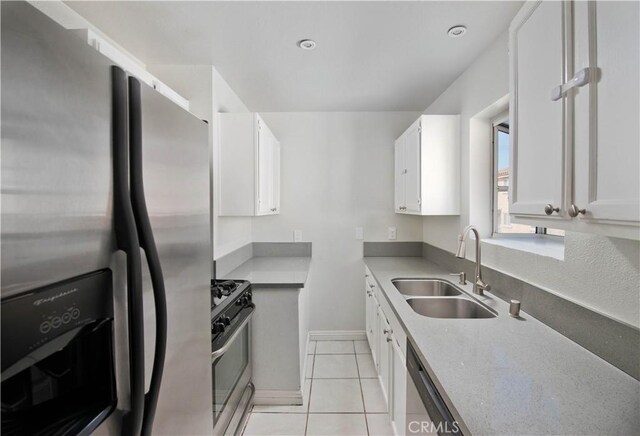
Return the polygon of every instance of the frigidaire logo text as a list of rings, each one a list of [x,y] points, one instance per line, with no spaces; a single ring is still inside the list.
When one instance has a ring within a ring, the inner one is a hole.
[[[55,295],[49,296],[49,297],[36,300],[33,303],[33,305],[38,306],[45,303],[50,303],[60,298],[76,292],[78,291],[77,287],[69,290],[63,291]]]

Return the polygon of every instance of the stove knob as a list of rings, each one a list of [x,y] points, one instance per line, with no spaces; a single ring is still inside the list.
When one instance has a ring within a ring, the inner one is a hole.
[[[215,322],[212,327],[212,332],[213,334],[222,333],[225,331],[225,324],[222,322]]]
[[[229,326],[231,322],[231,319],[227,316],[222,316],[220,319],[220,320],[225,326]]]
[[[250,292],[246,294],[248,302],[251,302],[252,300],[252,295]]]

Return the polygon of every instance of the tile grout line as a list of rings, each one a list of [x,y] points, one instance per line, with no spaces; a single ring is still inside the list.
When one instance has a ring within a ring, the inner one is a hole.
[[[358,354],[355,347],[355,340],[351,340],[353,348],[353,352],[347,354],[343,353],[338,353],[326,354],[329,355],[353,355],[355,360],[358,384],[360,388],[361,397],[363,408],[363,412],[321,412],[313,413],[321,415],[325,414],[334,415],[334,414],[341,415],[364,415],[366,432],[366,436],[371,436],[371,431],[369,427],[362,383],[362,377],[359,366],[358,357],[357,359]],[[315,359],[317,355],[317,342],[313,353],[308,353],[307,356],[312,356],[311,367],[311,376],[308,380],[305,373],[305,381],[309,380],[310,385],[307,408],[306,406],[306,412],[300,413],[305,415],[305,424],[304,435],[307,436],[309,431],[309,421],[311,413],[310,406],[313,386],[315,379]],[[354,380],[357,378],[350,378],[339,377],[335,378],[320,378],[317,380]],[[295,412],[277,412],[261,412],[264,413],[272,413],[276,414],[280,413],[289,414],[295,414]],[[247,420],[241,434],[244,435],[249,420]],[[372,354],[370,353],[363,353],[364,356]],[[253,405],[250,414],[253,414]]]
[[[355,349],[355,341],[353,342],[354,350],[354,358],[356,362],[356,366],[358,375],[358,383],[360,387],[364,415],[366,431],[367,431],[367,436],[370,436],[370,434],[367,417],[363,391],[359,367],[356,350]]]

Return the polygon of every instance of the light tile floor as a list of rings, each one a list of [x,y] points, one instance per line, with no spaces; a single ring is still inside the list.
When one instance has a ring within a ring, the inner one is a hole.
[[[244,431],[244,436],[285,435],[303,436],[308,435],[340,436],[344,435],[365,436],[392,436],[393,432],[367,341],[318,341],[309,343],[306,380],[303,392],[303,406],[254,406]]]

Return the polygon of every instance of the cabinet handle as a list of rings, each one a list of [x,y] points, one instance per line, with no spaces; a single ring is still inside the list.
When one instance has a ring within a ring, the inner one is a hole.
[[[384,334],[390,334],[394,332],[390,329],[386,329],[384,330],[383,331]]]
[[[388,337],[387,337],[386,341],[388,342],[392,342],[392,338]]]
[[[571,89],[575,87],[581,87],[589,83],[591,76],[591,72],[590,68],[583,68],[576,73],[571,80],[564,84],[558,86],[552,89],[551,94],[551,100],[556,101],[566,96],[567,92]]]
[[[585,215],[586,213],[586,209],[580,209],[574,204],[572,204],[569,209],[568,212],[569,216],[573,218],[578,216],[580,214]]]
[[[547,204],[544,209],[546,215],[552,215],[553,212],[557,212],[556,213],[560,211],[559,207],[555,207],[555,209],[552,204]]]

